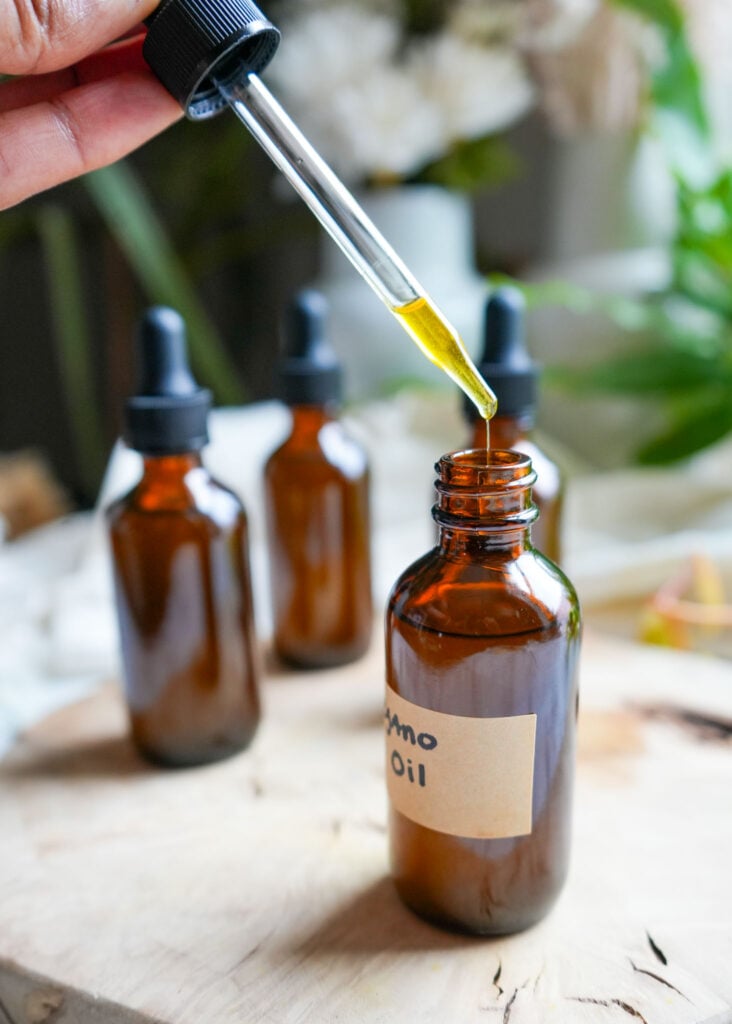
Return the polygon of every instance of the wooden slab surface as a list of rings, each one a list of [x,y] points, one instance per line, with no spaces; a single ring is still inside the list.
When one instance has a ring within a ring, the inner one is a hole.
[[[420,921],[398,903],[387,874],[382,723],[383,668],[378,642],[369,658],[354,667],[317,674],[269,675],[265,687],[266,718],[251,751],[216,766],[175,772],[151,769],[138,758],[126,740],[123,709],[114,686],[40,724],[0,763],[0,1023],[5,1024],[134,1024],[143,1020],[172,1024],[480,1024],[722,1024],[732,1021],[732,674],[725,662],[594,638],[585,643],[575,836],[570,881],[556,909],[545,922],[523,935],[492,941],[447,934]]]

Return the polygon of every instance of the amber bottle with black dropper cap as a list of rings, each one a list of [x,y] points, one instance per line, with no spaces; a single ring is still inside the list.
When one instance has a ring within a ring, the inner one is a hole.
[[[302,291],[292,303],[286,327],[287,352],[280,369],[280,395],[293,414],[290,435],[270,457],[264,470],[274,625],[274,647],[280,658],[295,666],[309,668],[341,665],[359,658],[369,646],[373,624],[370,563],[369,472],[367,457],[360,444],[349,435],[337,417],[341,394],[341,368],[326,335],[327,304],[324,296],[313,290]]]
[[[433,512],[440,531],[439,545],[403,572],[391,593],[386,620],[386,771],[390,805],[389,826],[392,872],[400,896],[418,914],[451,928],[493,935],[523,930],[546,914],[562,887],[568,865],[577,701],[576,668],[580,633],[579,609],[574,589],[560,570],[530,545],[529,529],[537,513],[530,494],[535,478],[529,457],[517,452],[479,449],[445,455],[438,464],[438,500]]]
[[[140,483],[107,510],[125,684],[132,734],[137,747],[153,761],[174,766],[195,765],[219,759],[245,748],[259,723],[258,676],[255,657],[246,516],[238,498],[209,475],[199,454],[208,441],[207,421],[212,394],[196,385],[187,363],[184,321],[174,310],[158,306],[147,313],[139,331],[141,376],[140,392],[127,402],[125,440],[144,457]]]
[[[521,293],[515,288],[505,286],[494,291],[486,301],[483,336],[483,350],[478,369],[497,397],[498,412],[490,422],[490,445],[495,448],[518,450],[530,456],[537,477],[533,489],[533,499],[539,511],[539,518],[532,528],[532,543],[553,561],[559,562],[561,557],[561,519],[563,496],[563,481],[559,468],[540,448],[531,436],[536,414],[540,370],[527,351],[524,332],[525,304]],[[463,397],[464,417],[473,429],[468,444],[472,448],[485,447],[485,422],[479,416],[474,405]]]

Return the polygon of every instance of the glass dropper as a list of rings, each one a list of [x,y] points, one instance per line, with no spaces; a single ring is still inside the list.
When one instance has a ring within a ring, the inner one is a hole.
[[[221,95],[239,119],[243,122],[359,272],[430,360],[448,374],[473,402],[484,419],[490,419],[496,411],[496,397],[478,372],[455,329],[435,305],[337,176],[319,155],[257,75],[249,73],[232,81],[214,81]]]
[[[495,413],[496,399],[469,357],[459,335],[427,295],[332,170],[324,162],[262,82],[258,74],[276,54],[280,33],[252,0],[162,0],[147,20],[148,30],[142,52],[151,68],[193,121],[207,119],[230,107],[256,138],[349,259],[430,360],[445,371],[463,389],[486,421]]]

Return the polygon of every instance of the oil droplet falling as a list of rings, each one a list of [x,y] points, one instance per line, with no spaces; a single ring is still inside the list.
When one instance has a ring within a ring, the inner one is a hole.
[[[482,418],[476,422],[475,435],[475,441],[476,447],[480,450],[485,450],[486,454],[486,462],[490,446],[490,420],[486,418]]]

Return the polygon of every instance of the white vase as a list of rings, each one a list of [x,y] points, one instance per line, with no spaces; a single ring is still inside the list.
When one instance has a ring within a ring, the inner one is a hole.
[[[475,270],[472,208],[469,196],[436,186],[406,185],[375,191],[360,197],[364,209],[433,300],[461,334],[468,350],[474,355],[479,348],[479,336],[487,290],[484,278]],[[331,240],[325,235],[321,252],[321,271],[314,285],[326,295],[331,306],[330,337],[344,364],[347,397],[352,400],[376,396],[407,380],[439,388],[455,388],[447,376],[431,364]]]

